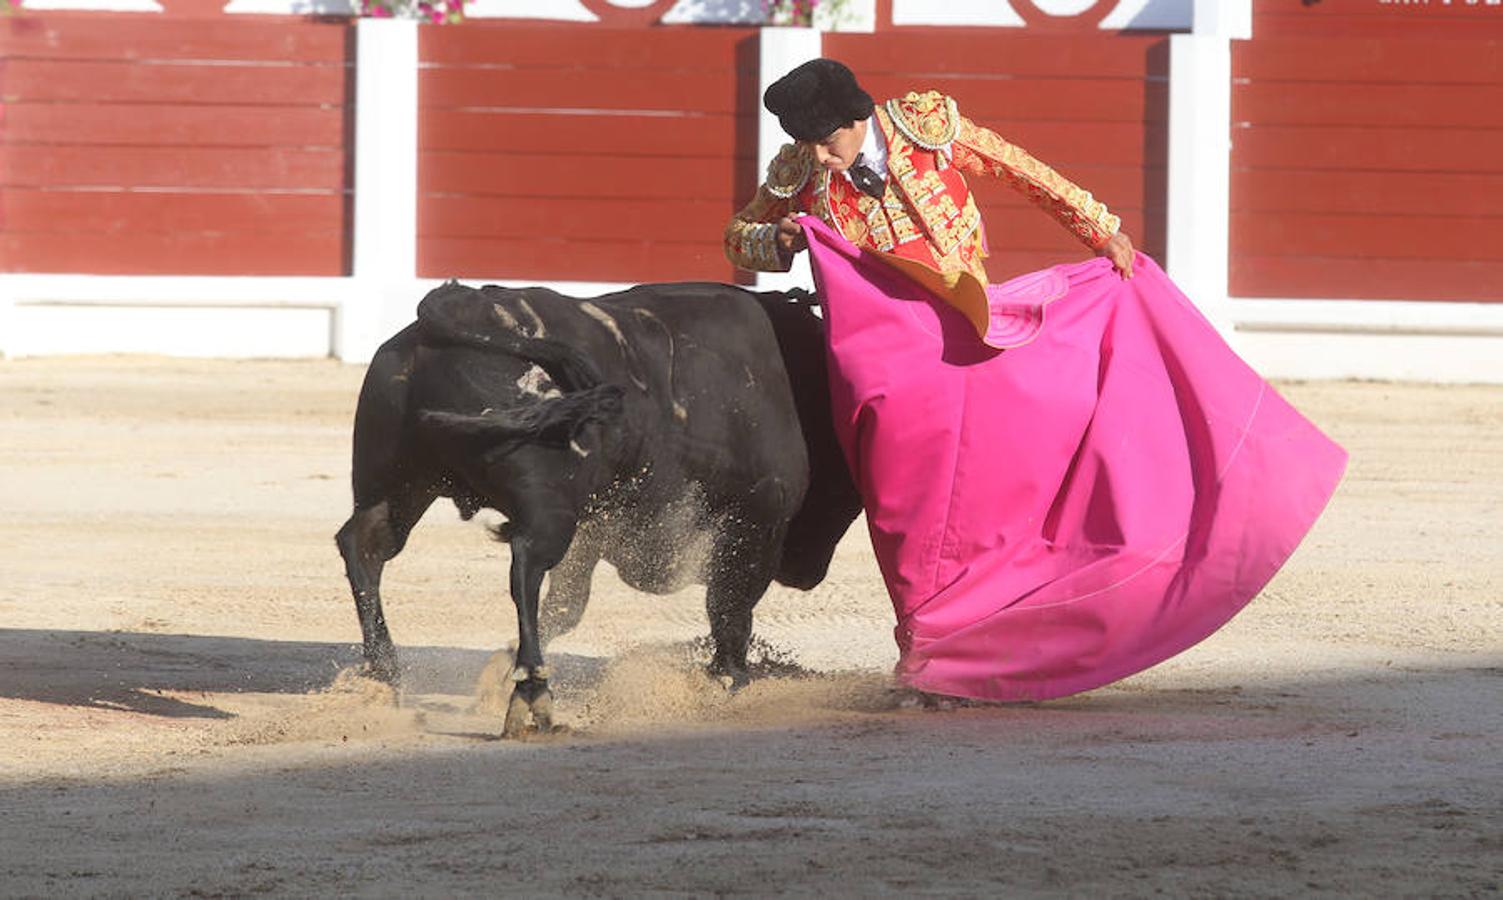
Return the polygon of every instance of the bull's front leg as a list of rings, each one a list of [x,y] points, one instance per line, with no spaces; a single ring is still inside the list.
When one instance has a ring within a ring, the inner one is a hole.
[[[711,634],[714,650],[709,669],[712,675],[727,679],[729,688],[738,689],[751,680],[746,659],[753,629],[753,610],[772,581],[789,517],[787,493],[776,479],[766,478],[759,482],[751,492],[730,508],[720,529],[712,558],[706,600]]]
[[[559,523],[556,527],[519,529],[512,534],[511,545],[510,589],[518,616],[518,649],[511,677],[514,685],[503,727],[504,737],[518,737],[525,732],[530,721],[541,733],[553,730],[552,697],[548,682],[549,674],[543,658],[538,622],[541,585],[545,574],[562,559],[572,537],[573,523]]]

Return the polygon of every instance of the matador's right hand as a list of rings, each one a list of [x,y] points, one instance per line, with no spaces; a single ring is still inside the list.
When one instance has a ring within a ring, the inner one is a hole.
[[[807,239],[801,227],[793,216],[784,216],[778,222],[777,242],[780,249],[785,255],[790,256],[807,248]]]

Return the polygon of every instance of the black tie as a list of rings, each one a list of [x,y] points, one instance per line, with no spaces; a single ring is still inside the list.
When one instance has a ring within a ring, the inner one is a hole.
[[[864,163],[864,154],[859,154],[850,168],[850,174],[853,184],[864,193],[878,200],[882,199],[885,188],[884,180]]]

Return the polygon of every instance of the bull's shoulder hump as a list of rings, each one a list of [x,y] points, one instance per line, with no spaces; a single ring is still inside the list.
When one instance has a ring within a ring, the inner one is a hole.
[[[474,324],[474,313],[479,308],[483,298],[480,291],[455,281],[449,281],[431,290],[419,301],[416,311],[417,326],[426,330],[436,330],[443,333],[466,329]]]
[[[637,285],[614,296],[630,297],[636,299],[656,297],[675,298],[710,298],[720,296],[741,296],[751,292],[738,286],[715,282],[670,282]]]
[[[589,305],[608,312],[613,316],[638,315],[697,318],[705,315],[735,318],[743,309],[753,309],[757,306],[755,293],[735,286],[707,282],[703,283],[673,283],[640,285],[627,290],[578,302],[582,305]]]

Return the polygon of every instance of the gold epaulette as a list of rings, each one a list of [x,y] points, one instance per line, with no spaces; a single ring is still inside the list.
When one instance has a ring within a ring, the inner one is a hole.
[[[814,170],[815,165],[813,156],[807,149],[797,144],[790,143],[784,145],[768,166],[765,182],[766,189],[777,198],[786,199],[793,197],[807,182]]]
[[[928,150],[938,150],[947,146],[954,141],[958,130],[960,118],[954,99],[936,91],[931,91],[924,93],[910,92],[903,97],[888,100],[886,106],[894,124],[903,135],[915,145]]]

